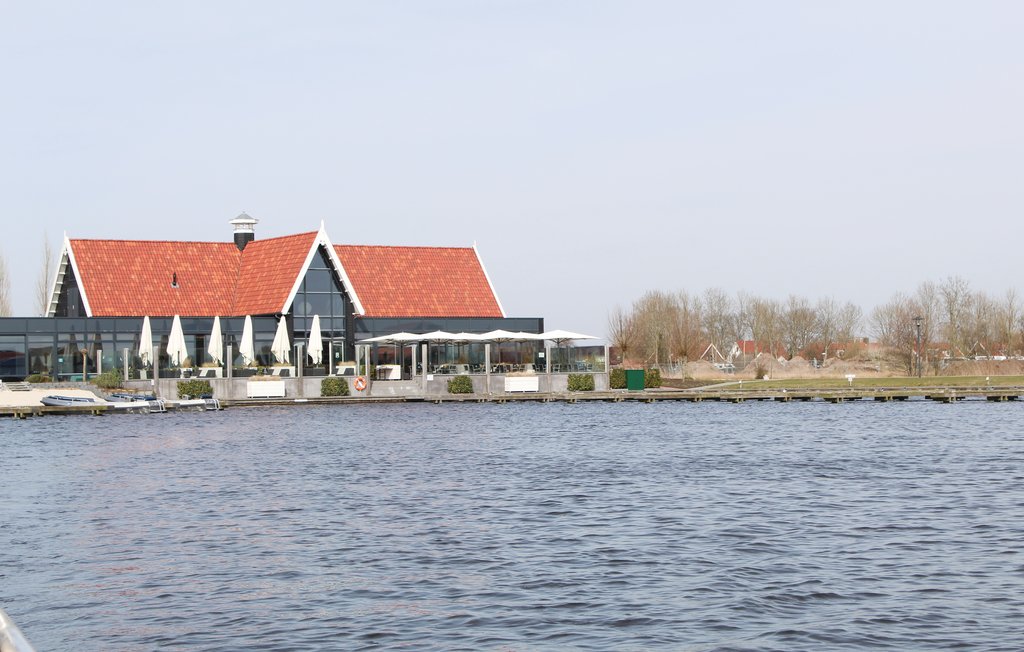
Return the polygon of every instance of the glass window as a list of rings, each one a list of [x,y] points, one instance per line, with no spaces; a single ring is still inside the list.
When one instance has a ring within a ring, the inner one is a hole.
[[[332,273],[328,270],[314,270],[312,269],[307,272],[305,279],[305,290],[308,292],[330,292],[333,288]]]
[[[24,334],[16,336],[0,336],[0,377],[13,378],[24,378],[27,374],[26,344]]]
[[[36,335],[28,337],[29,351],[28,372],[32,374],[41,374],[50,375],[53,371],[53,360],[54,336],[42,336]]]

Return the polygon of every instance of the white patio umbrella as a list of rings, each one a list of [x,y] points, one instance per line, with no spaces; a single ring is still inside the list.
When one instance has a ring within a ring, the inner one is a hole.
[[[286,321],[283,315],[279,321],[278,327],[273,341],[271,347],[271,352],[278,363],[289,364],[290,358],[290,343],[288,338]]]
[[[224,347],[221,326],[219,316],[215,316],[213,326],[207,351],[213,362],[218,365],[222,364],[223,360],[222,352]]]
[[[575,340],[586,339],[598,339],[597,337],[568,331],[562,330],[552,330],[540,334],[539,338],[553,342],[561,349],[565,343]]]
[[[377,343],[392,344],[398,342],[414,342],[424,340],[425,336],[404,332],[394,333],[394,334],[378,336],[357,341],[361,344]]]
[[[166,350],[170,363],[175,366],[180,366],[188,354],[187,348],[179,315],[175,315],[173,320],[172,327],[168,340]]]
[[[479,336],[482,341],[503,342],[509,342],[518,339],[519,334],[505,330],[499,329],[484,333]]]
[[[139,351],[138,352],[143,366],[148,366],[152,363],[154,355],[153,340],[150,320],[148,316],[145,316],[140,337]]]
[[[482,341],[482,336],[478,334],[464,332],[460,332],[452,335],[452,341],[457,342],[477,342]]]
[[[242,357],[243,365],[249,365],[254,362],[256,357],[254,343],[253,328],[251,316],[247,315],[244,321],[243,330],[239,344],[239,353]]]
[[[307,350],[308,354],[314,365],[321,365],[323,354],[323,345],[322,334],[319,315],[317,313],[313,318],[308,341]]]
[[[540,339],[549,340],[561,345],[568,341],[586,339],[599,339],[595,336],[588,335],[562,330],[552,330],[540,334]]]
[[[496,343],[504,343],[514,341],[519,338],[519,334],[501,329],[490,331],[480,335],[480,341],[490,341]],[[498,354],[498,363],[501,364],[503,362],[501,349],[499,347]],[[487,364],[491,365],[491,360],[487,360]]]

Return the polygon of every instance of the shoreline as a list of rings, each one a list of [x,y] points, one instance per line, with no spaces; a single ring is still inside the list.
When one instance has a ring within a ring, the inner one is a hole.
[[[751,401],[765,401],[782,403],[815,401],[833,403],[860,401],[884,402],[911,401],[953,403],[965,400],[984,400],[990,402],[1014,402],[1024,399],[1024,383],[1011,385],[911,385],[894,383],[890,386],[830,388],[757,387],[756,381],[741,387],[739,382],[687,389],[657,388],[641,390],[613,390],[545,393],[535,392],[479,394],[441,394],[421,396],[371,396],[220,399],[220,405],[225,408],[248,408],[294,406],[359,405],[390,403],[574,403],[595,402],[628,403],[687,402],[691,403],[712,402],[741,403]],[[104,414],[109,404],[99,393],[73,387],[51,388],[20,391],[0,391],[0,415],[18,418],[48,414]],[[54,393],[98,398],[98,402],[89,410],[73,407],[45,407],[38,400]]]

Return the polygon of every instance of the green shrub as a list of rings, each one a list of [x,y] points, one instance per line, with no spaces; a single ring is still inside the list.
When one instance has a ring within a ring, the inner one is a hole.
[[[348,382],[344,379],[336,377],[325,377],[321,383],[321,397],[328,397],[349,396],[350,392]]]
[[[626,389],[626,374],[624,369],[617,368],[610,371],[609,380],[609,385],[611,389]]]
[[[180,399],[191,398],[198,398],[205,395],[213,395],[212,385],[208,380],[196,379],[177,382],[177,394]]]
[[[472,379],[467,375],[459,375],[447,381],[447,389],[450,394],[466,394],[473,393],[473,388]]]
[[[120,371],[114,370],[105,372],[101,374],[91,377],[90,381],[98,387],[102,389],[117,389],[123,387],[123,381]]]
[[[31,374],[25,378],[25,382],[32,383],[43,383],[50,382],[50,376],[43,374]]]
[[[572,392],[593,391],[595,387],[594,377],[590,374],[568,374],[568,390]]]
[[[654,368],[645,370],[644,381],[644,385],[645,389],[650,388],[660,388],[662,384],[660,369]]]

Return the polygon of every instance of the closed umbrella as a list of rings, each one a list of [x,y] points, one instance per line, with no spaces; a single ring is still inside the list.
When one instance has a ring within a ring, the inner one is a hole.
[[[321,328],[319,315],[314,315],[310,331],[307,349],[309,357],[314,365],[318,365],[322,363],[323,349],[323,345]]]
[[[145,315],[140,338],[139,351],[138,351],[143,367],[148,366],[152,363],[154,355],[152,331],[149,317]]]
[[[290,354],[290,346],[285,318],[281,316],[279,323],[271,348],[272,353],[277,362],[285,364],[289,364]]]
[[[179,315],[175,315],[173,320],[172,327],[168,340],[166,351],[171,364],[175,366],[180,366],[183,360],[188,356],[188,352]]]
[[[241,340],[239,344],[239,353],[242,357],[243,365],[247,366],[253,363],[256,357],[254,343],[253,328],[251,316],[247,315],[245,318]]]
[[[219,316],[215,316],[213,327],[207,351],[213,362],[218,365],[222,364],[223,338]]]

